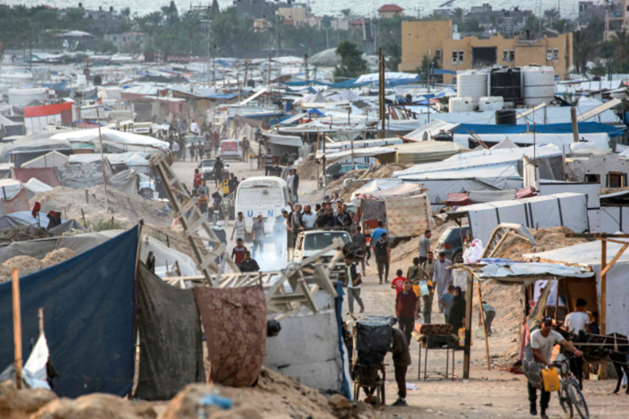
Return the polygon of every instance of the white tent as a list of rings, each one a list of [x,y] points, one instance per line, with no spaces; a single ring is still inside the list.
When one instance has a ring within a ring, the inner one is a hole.
[[[149,152],[157,150],[169,151],[169,143],[146,136],[139,135],[126,132],[103,128],[101,131],[103,146],[120,152],[135,151],[145,151]],[[100,143],[99,133],[99,129],[87,129],[56,134],[50,138],[55,140],[59,139],[66,140],[70,142],[92,143],[98,147]]]
[[[53,188],[45,183],[38,180],[37,178],[33,177],[27,182],[22,184],[26,192],[26,195],[29,200],[34,197],[35,194],[39,192],[46,192],[52,190]]]
[[[38,157],[26,162],[21,165],[22,168],[35,168],[56,167],[66,165],[69,159],[66,155],[57,151],[54,151]]]

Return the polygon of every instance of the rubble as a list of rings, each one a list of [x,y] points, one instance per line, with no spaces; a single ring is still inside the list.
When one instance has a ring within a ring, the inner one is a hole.
[[[380,165],[369,169],[354,170],[347,173],[339,179],[329,183],[326,189],[329,193],[339,192],[339,194],[344,201],[348,201],[350,198],[353,192],[365,184],[364,182],[355,182],[347,188],[344,188],[344,181],[347,179],[372,179],[391,178],[394,172],[406,169],[405,165],[396,163]]]
[[[28,226],[13,228],[9,228],[0,230],[0,243],[7,243],[32,240],[51,237],[52,235],[46,228],[38,226],[32,225],[34,226]]]

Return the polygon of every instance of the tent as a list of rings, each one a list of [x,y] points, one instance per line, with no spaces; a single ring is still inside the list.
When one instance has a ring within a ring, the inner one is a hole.
[[[469,205],[448,213],[448,219],[458,219],[467,217],[469,222],[472,237],[479,239],[486,243],[495,227],[503,222],[520,224],[529,228],[540,228],[564,226],[570,228],[576,233],[581,233],[589,229],[587,194],[571,193],[560,193],[553,195],[548,195],[516,200],[498,201],[487,203]]]
[[[14,213],[20,211],[28,211],[30,208],[26,193],[21,182],[13,179],[2,179],[0,182],[0,215],[5,215]]]
[[[369,193],[361,193],[356,196],[365,199],[378,199],[383,200],[393,198],[400,198],[412,196],[419,195],[423,193],[423,188],[421,184],[410,183],[406,182],[390,188],[382,189]]]
[[[39,168],[54,167],[61,166],[67,164],[69,157],[66,155],[55,150],[26,162],[21,165],[22,168]]]
[[[36,178],[32,177],[28,182],[22,184],[26,191],[27,199],[31,200],[30,199],[34,197],[36,193],[41,192],[45,192],[49,191],[53,189],[53,187],[45,183],[40,181]]]
[[[321,117],[325,116],[325,114],[320,111],[316,108],[313,108],[306,112],[309,115],[315,115]]]
[[[312,66],[325,67],[334,67],[341,63],[341,58],[336,52],[336,48],[331,48],[318,52],[308,59],[308,64]]]
[[[12,177],[24,183],[28,182],[32,179],[36,179],[41,182],[52,187],[61,186],[62,184],[55,168],[53,167],[29,168],[20,168],[14,167],[12,170]]]
[[[266,143],[268,148],[273,155],[280,155],[287,151],[291,153],[295,152],[300,153],[304,146],[302,139],[298,136],[276,135],[265,135],[266,139]]]
[[[91,129],[74,131],[56,134],[51,137],[52,140],[64,140],[73,143],[77,142],[82,143],[91,143],[98,147],[100,143],[100,136],[102,136],[103,149],[119,152],[136,151],[141,151],[154,152],[160,150],[165,151],[169,150],[169,143],[146,136],[139,135],[127,132],[103,128],[100,132],[99,136],[99,129]]]
[[[439,162],[454,155],[470,151],[467,147],[451,142],[433,141],[431,140],[390,146],[388,147],[396,151],[392,154],[383,154],[378,156],[379,164],[392,163],[412,164],[434,162]]]

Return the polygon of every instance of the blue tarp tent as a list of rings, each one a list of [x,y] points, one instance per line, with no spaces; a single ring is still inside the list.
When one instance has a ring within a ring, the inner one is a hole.
[[[307,113],[307,114],[312,115],[321,116],[319,117],[323,117],[326,115],[320,111],[316,108],[311,108]]]
[[[478,124],[461,124],[452,130],[459,133],[465,132],[467,133],[484,134],[515,134],[527,132],[527,125],[523,124],[517,125],[500,125]],[[582,122],[578,124],[578,129],[580,133],[606,133],[611,137],[623,136],[624,130],[610,125],[596,122]],[[572,133],[572,127],[571,123],[559,123],[555,124],[546,124],[528,125],[529,132],[548,133]]]
[[[137,226],[98,246],[69,260],[20,279],[23,359],[28,359],[32,345],[39,337],[38,309],[43,307],[45,331],[50,353],[50,360],[59,376],[52,379],[52,389],[58,396],[74,398],[91,393],[99,392],[125,396],[133,387],[135,348],[135,272],[139,230]],[[12,281],[0,284],[0,340],[0,371],[14,362],[12,292]]]

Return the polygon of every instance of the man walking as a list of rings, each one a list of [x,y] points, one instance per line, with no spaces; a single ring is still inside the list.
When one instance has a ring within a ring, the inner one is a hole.
[[[198,191],[198,189],[201,185],[202,184],[203,176],[200,172],[199,174],[199,169],[194,169],[193,186],[193,190]]]
[[[431,315],[435,289],[433,280],[435,263],[434,257],[432,252],[428,250],[427,255],[427,260],[420,266],[424,269],[426,277],[428,292],[427,294],[422,294],[421,298],[422,314],[424,323],[431,323]]]
[[[418,299],[412,288],[412,283],[408,280],[404,282],[402,291],[397,294],[396,299],[396,315],[398,319],[399,327],[404,333],[407,341],[410,345],[411,334],[413,330],[415,322],[415,314],[417,310]]]
[[[298,174],[296,169],[292,169],[292,175],[293,177],[291,186],[290,186],[294,201],[298,200],[298,191],[300,178]]]
[[[263,244],[265,234],[264,229],[264,223],[262,215],[258,215],[256,222],[254,222],[252,227],[253,241],[253,256],[255,259],[257,253],[259,249],[259,255],[262,256],[264,248],[264,242]]]
[[[364,251],[362,252],[366,252],[366,237],[365,236],[362,232],[361,226],[357,226],[356,228],[356,232],[352,237],[352,242],[359,246]],[[365,272],[365,263],[366,253],[365,254],[365,258],[360,259],[362,272]]]
[[[290,224],[292,231],[293,241],[292,245],[294,249],[296,240],[300,230],[303,230],[303,225],[302,216],[301,212],[302,208],[300,204],[294,204],[294,210],[291,216],[291,220]]]
[[[480,302],[482,306],[482,310],[480,314],[484,316],[485,320],[485,332],[488,337],[492,335],[491,325],[495,317],[496,313],[495,309],[485,301]],[[481,318],[479,316],[479,322],[482,322]],[[482,323],[479,324],[482,325]]]
[[[219,183],[223,178],[224,163],[222,161],[220,157],[217,157],[214,165],[212,173],[215,181],[215,186],[218,186]]]
[[[242,273],[243,272],[257,272],[261,269],[260,268],[256,260],[251,258],[251,255],[249,251],[246,251],[244,260],[238,265]]]
[[[361,271],[353,261],[351,257],[345,257],[345,278],[348,296],[349,315],[353,317],[354,309],[354,300],[356,300],[361,308],[360,313],[364,313],[364,306],[361,296],[360,298],[362,279]]]
[[[243,163],[244,162],[248,162],[249,160],[250,146],[250,142],[247,138],[246,136],[243,136],[242,143],[241,141]]]
[[[243,241],[243,239],[239,237],[237,240],[237,245],[233,248],[231,256],[234,261],[235,265],[240,265],[244,260],[245,259],[245,255],[248,251],[248,249],[244,246]]]
[[[439,259],[435,263],[433,281],[436,286],[436,290],[439,297],[445,293],[449,285],[453,284],[452,272],[448,267],[452,266],[452,262],[445,258],[445,253],[441,251],[439,255]],[[440,313],[443,313],[443,309],[440,307]]]
[[[394,365],[395,377],[398,388],[398,399],[393,404],[393,406],[408,406],[405,400],[406,394],[406,379],[405,379],[408,367],[411,363],[411,359],[408,342],[403,331],[397,328],[393,328],[392,341],[392,346],[390,349],[392,356]]]
[[[391,251],[388,240],[388,233],[382,233],[380,237],[377,241],[373,246],[377,264],[377,268],[379,277],[379,283],[382,284],[383,282],[383,274],[384,276],[384,282],[389,283],[388,279],[389,271],[390,257]]]
[[[267,152],[264,157],[265,161],[265,176],[269,176],[272,175],[273,169],[274,156],[271,152],[267,150]]]
[[[419,244],[419,254],[420,264],[425,262],[427,259],[427,252],[430,251],[430,239],[432,235],[430,230],[426,230],[424,236],[420,239]]]

